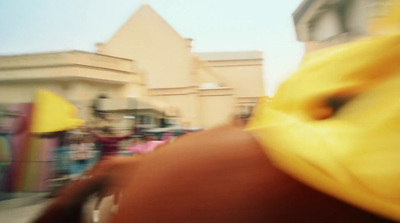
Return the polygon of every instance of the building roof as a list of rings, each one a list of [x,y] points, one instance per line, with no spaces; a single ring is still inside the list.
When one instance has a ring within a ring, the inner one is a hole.
[[[319,16],[328,8],[334,5],[344,2],[348,0],[304,0],[292,14],[295,26],[297,38],[300,42],[301,41],[305,42],[310,40],[309,33],[310,26],[310,22]]]
[[[151,14],[149,15],[155,16],[163,23],[167,26],[180,38],[184,39],[165,19],[161,16],[148,4],[142,4],[132,15],[131,17],[127,19],[124,23],[117,31],[113,33],[111,37],[107,42],[109,42],[113,40],[123,29],[126,29],[129,24],[130,21],[135,19],[140,13],[144,13],[147,15]]]
[[[31,54],[16,55],[10,56],[0,56],[0,82],[11,81],[21,81],[44,80],[87,80],[111,83],[121,83],[123,84],[131,82],[131,74],[135,73],[134,67],[132,67],[132,60],[82,51],[66,51],[64,52],[58,52]],[[73,68],[75,72],[62,72],[58,70],[50,73],[43,72],[39,73],[35,72],[35,70],[45,69],[44,68],[60,69],[69,68]],[[107,72],[110,75],[87,75],[89,70],[99,70],[103,72]]]
[[[295,24],[297,24],[302,16],[305,14],[310,7],[316,0],[303,0],[303,1],[298,7],[292,14],[294,21]]]
[[[260,51],[243,51],[239,52],[210,52],[196,53],[196,54],[201,60],[210,61],[217,61],[238,60],[262,60],[263,58],[263,53]]]
[[[321,6],[324,5],[334,5],[339,3],[343,3],[349,0],[303,0],[303,1],[292,14],[294,21],[295,24],[297,24],[303,16],[307,13],[309,13],[315,11],[315,9],[320,9],[320,7],[316,8],[311,7],[315,5]]]

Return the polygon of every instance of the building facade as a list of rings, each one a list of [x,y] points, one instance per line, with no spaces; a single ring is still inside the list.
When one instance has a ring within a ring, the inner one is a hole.
[[[393,11],[399,11],[396,5],[396,0],[304,0],[294,12],[293,17],[298,40],[305,43],[306,54],[326,47],[348,42],[361,37],[372,35],[376,35],[390,31],[392,22],[390,20],[396,18],[389,18],[387,14],[399,14]]]
[[[94,100],[100,97],[112,99],[114,103],[105,103],[116,107],[126,107],[126,99],[134,98],[151,105],[154,109],[168,116],[179,117],[179,124],[186,126],[197,126],[208,128],[221,124],[228,121],[243,108],[252,108],[264,93],[262,70],[263,66],[263,58],[261,52],[202,53],[192,53],[191,44],[192,40],[183,38],[161,17],[148,5],[142,5],[108,41],[96,44],[97,52],[71,51],[22,55],[4,56],[0,57],[0,103],[28,103],[33,101],[34,92],[38,89],[44,89],[49,90],[76,104],[79,109],[79,115],[86,120],[91,118],[90,107]],[[112,107],[102,106],[109,110],[116,110]]]

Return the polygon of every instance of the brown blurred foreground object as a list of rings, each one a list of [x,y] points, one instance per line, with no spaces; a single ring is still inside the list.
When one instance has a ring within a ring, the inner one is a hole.
[[[269,223],[276,222],[342,222],[392,222],[356,208],[316,191],[293,179],[272,165],[259,145],[250,134],[238,127],[226,126],[215,129],[198,133],[183,137],[155,152],[147,155],[141,159],[123,160],[114,161],[118,164],[109,164],[100,168],[92,178],[80,182],[65,189],[64,193],[50,206],[36,222],[78,222],[82,219],[81,212],[81,207],[88,195],[106,187],[119,187],[123,195],[120,201],[118,211],[111,222],[116,223],[132,222],[137,223],[182,222],[180,223],[197,222],[217,223],[224,222],[234,223],[265,222]]]

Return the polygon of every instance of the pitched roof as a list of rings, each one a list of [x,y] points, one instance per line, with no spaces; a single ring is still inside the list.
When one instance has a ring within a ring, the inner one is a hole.
[[[155,16],[167,26],[178,36],[183,39],[183,38],[167,21],[162,17],[148,4],[143,4],[135,11],[137,12],[133,13],[131,17],[125,21],[123,25],[115,32],[107,42],[112,41],[114,37],[118,35],[118,33],[126,27],[128,26],[130,21],[135,19],[135,17],[142,13],[148,13],[154,16]]]
[[[310,7],[316,0],[303,0],[303,1],[298,7],[292,14],[294,21],[295,24],[297,24],[300,19],[307,11]]]
[[[309,41],[309,27],[310,29],[309,22],[315,18],[319,16],[329,7],[333,5],[345,2],[347,0],[304,0],[292,14],[296,30],[297,38],[300,41]]]

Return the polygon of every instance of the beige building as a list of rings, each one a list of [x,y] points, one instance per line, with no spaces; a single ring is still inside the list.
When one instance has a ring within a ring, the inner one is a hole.
[[[393,9],[394,0],[304,0],[295,11],[293,15],[298,40],[305,43],[306,53],[309,53],[319,49],[343,43],[348,42],[361,37],[371,35],[376,35],[381,33],[388,28],[388,23],[386,15]]]
[[[36,54],[7,56],[0,57],[0,103],[13,103],[32,102],[34,93],[38,89],[47,89],[76,104],[80,111],[80,115],[86,119],[91,119],[90,107],[94,99],[102,95],[113,101],[102,100],[104,110],[129,110],[138,103],[147,103],[150,110],[154,110],[156,114],[179,117],[179,124],[186,126],[199,126],[207,128],[229,121],[236,113],[245,110],[250,111],[264,91],[262,71],[263,67],[263,57],[261,52],[253,52],[193,53],[191,46],[192,40],[184,38],[178,33],[148,5],[142,5],[107,42],[96,44],[97,52],[72,51]],[[137,102],[128,103],[133,100]]]

